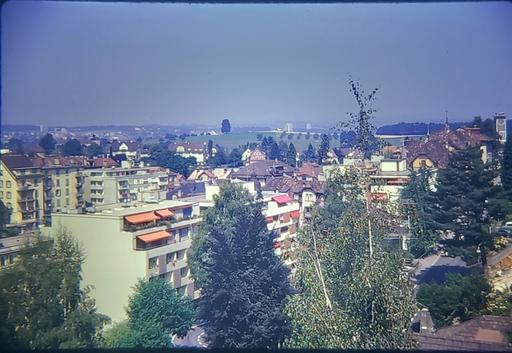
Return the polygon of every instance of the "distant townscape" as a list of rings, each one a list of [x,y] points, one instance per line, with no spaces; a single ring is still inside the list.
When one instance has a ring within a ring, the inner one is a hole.
[[[484,120],[478,117],[464,123],[424,124],[399,124],[372,130],[362,109],[354,128],[315,129],[309,122],[301,132],[288,123],[282,129],[234,130],[229,119],[223,119],[218,128],[108,127],[87,128],[12,126],[3,129],[0,180],[1,220],[0,257],[1,297],[7,304],[0,324],[11,347],[147,347],[182,346],[207,347],[396,348],[491,350],[510,350],[512,247],[508,242],[512,229],[506,222],[512,217],[512,143],[507,137],[507,118],[503,112]],[[51,309],[91,323],[86,333],[66,329],[71,323],[63,316],[41,327],[31,328],[39,309],[27,307],[30,300],[44,302],[49,294],[68,304]],[[36,338],[49,329],[62,331],[62,339]],[[272,313],[257,311],[255,302],[273,309]],[[229,327],[246,327],[243,337],[231,331]],[[249,300],[236,309],[229,306],[240,300]],[[35,292],[23,290],[25,285],[40,288]],[[21,307],[26,307],[23,316],[13,315]],[[241,312],[253,319],[246,324]],[[307,319],[318,312],[317,321]]]

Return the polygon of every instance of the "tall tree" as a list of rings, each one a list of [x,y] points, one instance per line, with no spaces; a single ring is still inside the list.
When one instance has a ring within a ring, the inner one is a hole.
[[[286,161],[286,163],[293,167],[296,167],[297,163],[297,152],[293,143],[290,143],[287,150]]]
[[[197,160],[193,157],[183,157],[179,155],[168,150],[165,145],[158,144],[153,146],[152,145],[150,156],[148,160],[149,164],[155,165],[166,168],[169,168],[187,177],[195,169],[197,165]]]
[[[480,128],[482,127],[482,120],[480,116],[475,116],[473,120],[473,124],[472,122],[473,127]]]
[[[69,139],[62,147],[62,154],[65,156],[77,156],[82,154],[83,152],[83,148],[80,142],[76,139]]]
[[[277,160],[280,158],[281,152],[281,151],[278,144],[275,142],[273,142],[271,146],[269,151],[268,158],[270,160]]]
[[[327,157],[328,152],[330,147],[329,136],[326,134],[322,134],[321,137],[321,141],[320,146],[318,150],[318,163],[322,165],[323,162]]]
[[[410,252],[417,258],[430,254],[437,244],[437,235],[435,231],[434,222],[431,215],[432,199],[431,181],[432,177],[430,170],[426,169],[420,169],[419,171],[413,172],[409,184],[401,191],[401,198],[403,205],[403,212],[408,221],[411,237],[409,245]]]
[[[193,243],[199,242],[201,246],[193,245],[195,250],[188,259],[194,276],[202,288],[203,294],[199,303],[199,317],[206,322],[206,333],[210,346],[214,348],[245,348],[264,347],[275,348],[288,336],[288,325],[283,309],[291,288],[288,281],[288,271],[273,251],[273,234],[268,230],[259,202],[254,202],[248,191],[238,185],[228,184],[221,187],[219,196],[215,198],[215,206],[206,212],[199,237],[194,238]]]
[[[280,141],[278,145],[279,149],[279,155],[278,160],[283,161],[281,162],[286,162],[287,158],[287,155],[289,147],[287,143],[283,141]]]
[[[168,281],[158,277],[148,280],[142,280],[137,283],[134,294],[130,297],[127,311],[130,325],[133,330],[138,333],[138,342],[137,346],[144,347],[167,347],[171,346],[170,339],[170,335],[175,334],[181,337],[185,335],[192,326],[195,316],[194,309],[190,298],[179,296],[176,289],[172,288]]]
[[[51,134],[48,133],[42,137],[39,141],[39,145],[44,149],[45,153],[46,154],[50,154],[54,152],[57,142]]]
[[[91,158],[104,154],[103,148],[97,144],[95,143],[91,143],[90,145],[85,148],[85,154],[90,158]]]
[[[508,137],[505,145],[503,153],[503,157],[501,165],[501,182],[504,190],[512,194],[512,135]]]
[[[481,125],[481,132],[486,135],[493,138],[497,138],[497,135],[495,127],[495,123],[493,119],[487,118],[489,119],[485,119]]]
[[[307,224],[298,234],[298,261],[294,278],[294,284],[297,291],[287,306],[287,312],[292,321],[293,334],[287,345],[293,348],[380,349],[399,349],[412,348],[414,344],[408,328],[414,312],[414,303],[411,288],[404,270],[402,259],[398,253],[391,253],[383,250],[381,240],[389,226],[390,220],[382,215],[378,210],[367,206],[361,197],[360,180],[354,176],[343,177],[339,175],[335,178],[344,178],[343,183],[332,186],[333,190],[343,188],[344,193],[334,193],[335,197],[327,196],[325,202],[327,207],[340,209],[335,213],[316,213],[311,224]],[[328,183],[334,182],[330,178]]]
[[[372,103],[375,99],[375,96],[379,88],[375,88],[371,93],[367,94],[361,87],[359,83],[351,79],[350,78],[349,83],[351,92],[356,100],[359,110],[357,113],[349,113],[349,124],[339,123],[338,127],[340,131],[348,127],[354,131],[357,137],[356,147],[363,152],[365,158],[370,158],[371,154],[375,147],[375,139],[373,133],[375,128],[372,122],[376,110],[372,107]]]
[[[210,138],[210,140],[208,140],[207,148],[207,152],[208,158],[211,158],[213,155],[213,142]]]
[[[231,150],[228,160],[231,167],[238,167],[242,165],[242,153],[240,149],[236,148],[235,148]]]
[[[81,269],[84,258],[79,246],[71,237],[67,231],[61,229],[56,235],[55,240],[40,241],[23,249],[13,266],[0,272],[0,300],[3,304],[0,310],[0,332],[9,333],[2,347],[41,349],[72,348],[91,348],[98,345],[101,329],[109,320],[106,316],[97,313],[94,302],[89,296],[89,288],[80,289]]]
[[[12,137],[8,142],[6,145],[6,147],[14,153],[17,154],[24,154],[23,143],[21,140],[14,137]]]
[[[221,132],[223,133],[227,133],[231,132],[231,125],[229,119],[223,119],[221,125]]]
[[[433,206],[430,213],[431,219],[435,220],[436,229],[443,232],[449,238],[444,241],[453,255],[462,255],[469,261],[474,261],[479,251],[482,265],[486,265],[487,261],[486,253],[493,245],[493,234],[488,229],[495,212],[491,213],[490,201],[496,197],[498,189],[493,182],[497,172],[489,165],[485,165],[481,159],[481,150],[476,146],[451,154],[447,168],[439,171],[436,182],[436,190],[433,196]]]
[[[311,143],[310,143],[306,151],[305,150],[302,156],[302,160],[308,162],[316,162],[317,160],[317,156],[314,148]]]

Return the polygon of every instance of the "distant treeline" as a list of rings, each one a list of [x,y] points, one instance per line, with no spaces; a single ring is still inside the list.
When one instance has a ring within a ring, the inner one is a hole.
[[[382,126],[377,129],[377,134],[388,135],[426,135],[429,130],[431,133],[443,130],[444,128],[444,123],[406,123],[402,122],[397,124],[387,125]],[[467,122],[457,122],[453,123],[449,123],[451,129],[456,129],[463,126],[467,126],[471,124]]]

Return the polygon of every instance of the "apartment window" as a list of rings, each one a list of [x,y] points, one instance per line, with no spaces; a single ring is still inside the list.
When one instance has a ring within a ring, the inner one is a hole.
[[[6,197],[7,199],[11,199],[11,192],[9,191],[6,192]]]
[[[66,184],[65,182],[66,186],[69,186],[70,185],[69,180],[70,179],[66,179]]]
[[[14,254],[10,254],[12,255],[9,255],[9,264],[13,264],[15,259],[15,255]]]
[[[0,198],[2,198],[3,200],[4,195],[3,191],[0,191]]]
[[[148,268],[151,269],[155,268],[157,266],[157,262],[158,258],[157,257],[153,257],[148,260]]]
[[[178,260],[182,260],[186,258],[186,251],[188,250],[182,250],[177,252],[177,258]]]
[[[6,206],[7,206],[8,209],[12,209],[12,203],[11,202],[7,202]]]
[[[56,202],[57,207],[60,207],[61,205],[60,199],[57,199]]]
[[[0,259],[0,265],[1,267],[5,267],[7,264],[7,256],[1,256]]]
[[[55,194],[56,197],[60,197],[61,195],[61,190],[60,189],[56,189]]]
[[[171,263],[171,262],[175,261],[176,257],[176,253],[174,252],[172,253],[168,253],[166,256],[166,260],[167,264]]]
[[[60,187],[60,179],[56,179],[56,187]]]
[[[189,232],[189,228],[188,227],[186,228],[181,228],[179,231],[180,237],[184,238],[188,236]]]
[[[69,206],[70,205],[70,201],[69,198],[66,198],[66,206]]]
[[[180,269],[180,273],[181,277],[185,277],[188,276],[189,272],[189,268],[188,267],[184,267]]]
[[[3,188],[3,180],[0,180],[0,188]]]
[[[11,188],[11,181],[6,181],[6,188]]]
[[[280,233],[282,234],[286,232],[288,232],[288,227],[286,226],[287,227],[283,227],[280,229]]]
[[[65,191],[66,196],[69,196],[69,190],[68,187]]]

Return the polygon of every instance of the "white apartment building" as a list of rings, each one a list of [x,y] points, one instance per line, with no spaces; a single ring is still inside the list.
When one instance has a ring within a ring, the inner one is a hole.
[[[126,319],[125,308],[128,304],[128,298],[133,292],[133,287],[139,279],[154,276],[160,276],[168,280],[179,293],[195,298],[199,296],[187,265],[187,251],[191,245],[192,239],[197,233],[201,220],[197,203],[166,200],[161,202],[127,207],[102,208],[94,213],[52,213],[52,226],[49,232],[53,235],[62,227],[68,230],[83,248],[85,255],[82,286],[93,285],[91,295],[96,301],[98,311],[107,315],[115,322]]]
[[[379,163],[379,168],[376,174],[371,176],[371,196],[374,201],[389,202],[397,202],[400,198],[401,190],[409,183],[410,177],[410,172],[407,168],[407,163],[405,159],[382,159]]]
[[[147,167],[149,168],[116,168],[88,169],[84,171],[84,200],[91,203],[96,206],[123,203],[130,203],[135,201],[150,202],[157,202],[161,200],[165,200],[168,189],[169,175],[166,171],[156,168]]]

